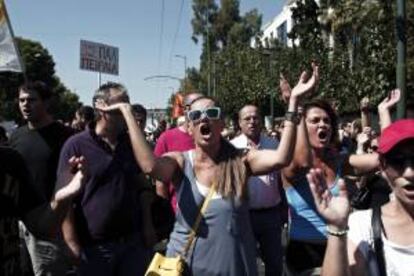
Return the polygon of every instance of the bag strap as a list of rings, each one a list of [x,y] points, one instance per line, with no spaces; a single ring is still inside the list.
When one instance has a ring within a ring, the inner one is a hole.
[[[385,260],[384,256],[383,247],[383,243],[381,235],[382,226],[381,215],[381,206],[376,206],[373,208],[372,219],[373,234],[374,242],[374,248],[375,254],[380,276],[386,276]]]
[[[188,241],[184,249],[183,255],[184,259],[187,255],[193,243],[197,231],[202,218],[216,189],[217,184],[215,180],[209,190],[209,192],[203,203],[201,207],[198,215],[191,230],[191,232],[189,236]]]

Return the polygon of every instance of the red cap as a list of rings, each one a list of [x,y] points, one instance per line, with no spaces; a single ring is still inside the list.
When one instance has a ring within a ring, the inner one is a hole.
[[[379,140],[379,144],[378,153],[385,154],[395,147],[399,143],[407,139],[414,139],[414,119],[403,119],[395,122],[383,130]]]

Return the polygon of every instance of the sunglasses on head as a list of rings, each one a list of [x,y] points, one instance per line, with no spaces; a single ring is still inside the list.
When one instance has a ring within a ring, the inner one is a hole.
[[[196,121],[200,120],[205,117],[211,120],[216,120],[220,119],[221,113],[221,109],[218,107],[212,107],[202,110],[192,110],[188,111],[187,116],[190,121]]]

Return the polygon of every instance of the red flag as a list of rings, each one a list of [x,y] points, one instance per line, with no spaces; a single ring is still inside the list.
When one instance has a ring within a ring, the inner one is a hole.
[[[174,97],[174,101],[172,111],[172,117],[173,119],[177,119],[179,117],[184,115],[184,106],[183,102],[184,98],[182,94],[183,93],[177,92]]]

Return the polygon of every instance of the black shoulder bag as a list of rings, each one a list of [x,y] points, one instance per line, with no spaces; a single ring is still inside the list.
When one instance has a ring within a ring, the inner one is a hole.
[[[374,250],[378,267],[380,276],[386,276],[386,270],[384,254],[383,247],[383,243],[381,235],[382,227],[383,229],[381,218],[381,206],[376,206],[373,208],[372,219],[373,236],[374,240]]]

